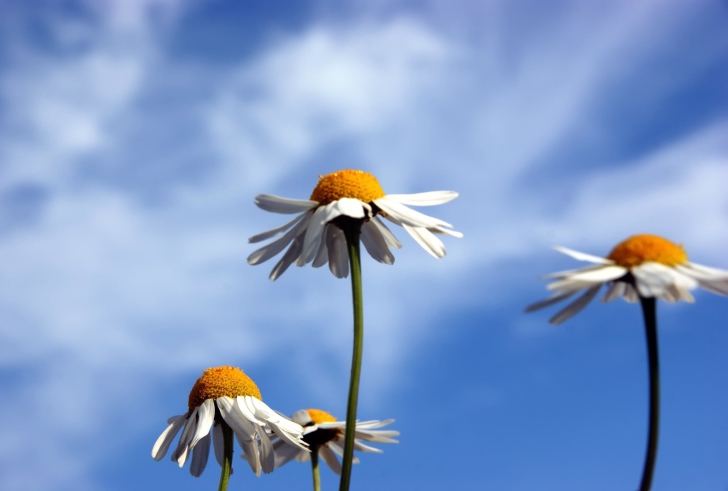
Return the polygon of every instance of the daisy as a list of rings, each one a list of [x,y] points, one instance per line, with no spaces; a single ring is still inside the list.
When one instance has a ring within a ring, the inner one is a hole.
[[[337,420],[330,414],[324,411],[316,409],[299,410],[291,416],[292,420],[304,427],[304,435],[303,440],[311,447],[311,452],[292,446],[281,440],[274,441],[273,446],[275,450],[275,467],[279,467],[294,459],[300,462],[308,461],[315,449],[327,465],[337,474],[341,474],[342,467],[336,455],[342,456],[344,448],[344,434],[347,422]],[[393,419],[383,421],[375,420],[361,422],[357,421],[356,426],[354,447],[357,451],[383,453],[380,449],[366,445],[361,442],[390,443],[399,443],[391,438],[399,435],[399,431],[385,430],[376,430],[392,423]],[[358,459],[354,458],[353,463],[359,463]]]
[[[225,456],[224,432],[232,430],[243,452],[243,456],[258,477],[261,470],[267,474],[275,469],[275,454],[267,431],[273,432],[284,444],[295,446],[298,451],[307,452],[305,443],[302,439],[304,431],[301,425],[281,416],[262,402],[260,391],[254,382],[238,368],[227,366],[206,369],[191,390],[188,401],[188,410],[185,414],[169,418],[166,430],[159,436],[150,454],[157,462],[163,458],[180,429],[184,428],[178,444],[171,457],[181,468],[192,453],[190,471],[194,477],[200,476],[206,465],[212,440],[216,459],[223,469]],[[230,457],[232,454],[232,436],[230,436]]]
[[[720,295],[728,295],[728,271],[711,268],[690,262],[682,246],[658,236],[644,234],[632,236],[616,246],[605,259],[563,248],[556,249],[578,260],[591,262],[595,265],[579,269],[554,273],[547,277],[556,280],[546,287],[555,292],[552,297],[527,307],[526,312],[534,311],[565,299],[582,290],[586,291],[549,320],[553,324],[562,323],[583,309],[597,294],[604,283],[609,285],[602,301],[606,302],[622,297],[631,302],[640,301],[644,319],[648,359],[649,389],[649,411],[647,447],[639,491],[650,491],[657,457],[660,413],[660,381],[656,299],[660,298],[669,302],[683,301],[694,302],[690,290],[699,287]]]
[[[413,210],[405,205],[424,206],[439,205],[450,201],[459,195],[453,191],[439,191],[405,195],[386,195],[374,175],[363,171],[347,169],[321,176],[309,200],[298,200],[263,194],[256,196],[255,204],[263,210],[285,214],[298,214],[294,219],[281,226],[250,238],[252,244],[284,234],[279,238],[252,253],[248,258],[248,264],[256,265],[266,261],[289,247],[270,274],[270,279],[275,280],[292,264],[303,266],[312,262],[314,267],[320,267],[328,262],[331,272],[338,278],[346,277],[349,271],[347,245],[340,221],[346,217],[362,221],[361,240],[369,254],[378,262],[391,265],[395,261],[390,248],[401,249],[401,245],[379,217],[404,228],[424,249],[436,258],[442,258],[446,253],[446,248],[435,234],[445,234],[460,238],[462,234],[452,230],[450,224]]]
[[[549,322],[555,325],[562,323],[580,311],[593,299],[604,284],[609,285],[601,302],[609,302],[621,296],[629,302],[635,302],[641,297],[646,298],[655,297],[671,302],[682,300],[693,303],[694,299],[689,290],[699,287],[719,295],[728,295],[728,271],[711,268],[690,262],[682,246],[656,235],[642,234],[631,237],[616,246],[606,258],[602,258],[560,247],[555,249],[579,260],[594,263],[593,265],[578,269],[554,273],[545,277],[555,280],[546,287],[555,293],[549,298],[528,306],[525,311],[530,312],[552,305],[568,298],[580,291],[585,290],[583,294],[551,318]]]

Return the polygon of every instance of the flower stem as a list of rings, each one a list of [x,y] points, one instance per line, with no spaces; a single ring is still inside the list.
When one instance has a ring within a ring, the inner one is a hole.
[[[319,462],[319,445],[312,445],[310,449],[310,456],[312,468],[313,480],[313,491],[320,491],[320,485]]]
[[[651,488],[657,453],[659,428],[660,396],[659,363],[656,311],[656,299],[652,297],[648,298],[640,297],[640,300],[644,318],[647,345],[650,387],[649,385],[649,420],[648,441],[640,491],[649,491]]]
[[[343,230],[346,238],[350,264],[352,287],[352,295],[354,315],[354,336],[351,375],[349,390],[346,421],[345,440],[341,477],[339,491],[349,491],[354,447],[359,385],[363,347],[363,307],[360,252],[360,237],[362,222],[352,220],[344,223]]]
[[[218,491],[226,491],[228,486],[229,479],[231,471],[233,455],[233,431],[231,427],[221,419],[219,423],[221,427],[223,435],[223,440],[224,456],[223,463]]]

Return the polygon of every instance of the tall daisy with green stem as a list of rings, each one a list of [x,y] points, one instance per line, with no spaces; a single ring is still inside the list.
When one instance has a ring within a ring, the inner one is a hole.
[[[320,491],[319,464],[319,458],[324,461],[333,472],[341,476],[342,467],[337,457],[343,455],[343,439],[347,422],[339,421],[329,413],[319,409],[307,409],[298,411],[291,416],[292,421],[300,424],[304,429],[303,441],[309,445],[310,453],[288,444],[284,441],[273,437],[273,445],[276,455],[276,468],[294,460],[301,462],[311,461],[314,491]],[[355,441],[354,446],[356,451],[365,452],[382,453],[382,450],[363,443],[399,443],[392,438],[399,435],[399,431],[379,429],[394,422],[394,419],[382,420],[356,421]],[[354,456],[353,463],[358,463],[358,459]]]
[[[164,457],[177,434],[183,429],[177,446],[171,457],[181,468],[191,454],[190,474],[198,478],[205,469],[212,443],[215,456],[222,469],[219,490],[226,491],[232,470],[233,434],[243,451],[243,455],[254,473],[259,477],[261,470],[267,474],[275,469],[275,455],[269,432],[288,445],[296,446],[297,450],[308,452],[307,445],[303,440],[304,431],[301,425],[282,416],[263,403],[258,387],[241,369],[229,366],[222,366],[207,369],[194,385],[188,397],[188,410],[185,414],[169,417],[167,426],[155,443],[151,453],[153,458],[158,461]]]
[[[550,319],[550,324],[560,324],[579,312],[596,296],[603,285],[609,286],[601,302],[608,302],[620,297],[629,302],[640,302],[645,325],[648,356],[649,380],[649,417],[648,440],[640,491],[648,491],[651,487],[657,455],[660,410],[659,401],[660,386],[656,307],[657,297],[669,302],[685,301],[692,303],[694,299],[689,291],[699,287],[720,295],[728,295],[728,271],[711,268],[690,262],[682,246],[655,235],[644,234],[633,236],[617,245],[606,258],[598,257],[561,247],[555,249],[578,260],[594,263],[584,268],[554,273],[545,278],[555,280],[546,287],[555,293],[550,297],[527,307],[525,311],[530,312],[558,303],[571,297],[578,292],[585,292]]]
[[[363,343],[363,309],[360,252],[360,241],[373,259],[385,264],[394,264],[394,257],[390,248],[400,248],[401,244],[380,218],[402,227],[428,252],[436,258],[444,257],[446,248],[437,236],[444,234],[462,238],[448,223],[413,210],[406,205],[427,206],[443,204],[457,197],[457,192],[441,191],[404,195],[386,195],[374,175],[363,171],[347,169],[321,176],[309,200],[298,200],[263,194],[256,197],[255,204],[264,210],[276,213],[298,215],[281,226],[250,238],[251,243],[277,238],[248,256],[249,264],[256,265],[266,261],[288,248],[270,273],[270,280],[276,280],[292,263],[301,266],[311,263],[316,268],[328,263],[330,271],[338,278],[344,278],[351,272],[354,319],[354,342],[351,375],[347,408],[346,430],[340,490],[349,490],[354,444],[356,415]]]

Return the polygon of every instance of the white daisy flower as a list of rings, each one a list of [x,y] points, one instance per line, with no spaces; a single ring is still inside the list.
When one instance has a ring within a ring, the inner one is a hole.
[[[324,411],[315,409],[298,410],[290,419],[304,427],[304,440],[312,448],[317,448],[320,456],[336,474],[341,474],[341,464],[336,455],[342,456],[344,449],[344,437],[346,426],[346,421],[338,421],[330,414]],[[354,449],[359,451],[368,452],[383,453],[380,449],[366,445],[361,441],[380,443],[399,443],[391,438],[399,435],[399,431],[385,430],[376,430],[392,423],[393,419],[383,421],[375,420],[361,422],[357,421],[356,425]],[[273,444],[276,456],[275,461],[276,469],[294,459],[300,462],[304,462],[310,460],[310,452],[292,446],[281,440],[276,440]],[[353,462],[358,463],[358,459],[354,457]]]
[[[439,205],[450,201],[459,195],[453,191],[439,191],[405,195],[386,195],[377,180],[372,174],[358,170],[347,169],[319,177],[319,181],[309,200],[297,200],[262,194],[256,197],[255,204],[263,210],[285,214],[299,214],[293,220],[281,226],[250,238],[252,244],[284,234],[280,238],[253,252],[248,258],[248,264],[256,265],[266,261],[289,247],[270,274],[270,279],[275,280],[292,264],[303,266],[313,261],[313,267],[320,267],[328,262],[331,271],[338,279],[348,276],[348,253],[344,234],[336,222],[344,217],[362,220],[361,240],[369,254],[379,262],[391,265],[395,261],[390,248],[401,249],[401,244],[379,218],[380,216],[395,224],[403,227],[424,249],[436,258],[442,258],[446,253],[446,248],[435,234],[445,234],[460,238],[462,234],[451,229],[453,225],[410,209],[405,205],[424,206]]]
[[[633,236],[616,246],[606,258],[602,258],[560,247],[556,249],[578,260],[594,263],[592,266],[549,274],[546,278],[555,280],[546,287],[555,293],[549,298],[528,306],[525,312],[531,312],[565,300],[581,290],[587,291],[548,321],[555,325],[565,321],[583,309],[597,294],[603,284],[609,285],[601,302],[609,302],[621,296],[629,302],[635,302],[640,298],[657,297],[672,303],[681,300],[692,303],[694,299],[689,291],[698,287],[720,295],[728,295],[728,271],[711,268],[690,262],[682,246],[655,235],[644,234]]]
[[[190,471],[194,477],[200,476],[206,465],[212,440],[215,455],[219,464],[223,467],[224,451],[222,426],[223,422],[232,429],[247,461],[254,473],[259,476],[261,470],[267,474],[275,469],[275,453],[267,429],[283,441],[306,453],[306,444],[302,439],[304,431],[300,425],[282,416],[263,403],[258,387],[241,369],[229,366],[206,369],[190,391],[187,413],[169,418],[169,425],[156,441],[151,453],[152,457],[158,461],[164,457],[172,441],[180,430],[184,428],[178,444],[171,457],[181,468],[192,452]],[[210,432],[212,426],[212,438]]]

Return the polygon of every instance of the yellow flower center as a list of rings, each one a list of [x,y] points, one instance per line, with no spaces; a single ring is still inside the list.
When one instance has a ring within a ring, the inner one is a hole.
[[[190,393],[188,401],[188,407],[190,411],[199,406],[207,399],[216,399],[223,396],[234,398],[238,396],[251,396],[256,398],[262,400],[260,392],[257,386],[243,371],[238,368],[229,366],[220,366],[222,367],[209,368],[203,371],[203,375],[197,380]]]
[[[376,199],[383,197],[385,194],[377,180],[372,174],[359,170],[353,170],[347,169],[331,173],[323,176],[319,176],[319,181],[310,198],[311,200],[316,201],[321,205],[326,205],[343,198],[352,198],[357,199],[365,203],[370,203]]]
[[[337,419],[330,414],[324,411],[317,409],[308,409],[306,410],[310,417],[313,423],[317,424],[329,422],[335,422]]]
[[[683,247],[661,237],[647,234],[634,235],[616,246],[607,257],[622,267],[629,268],[637,266],[645,262],[654,262],[662,264],[666,266],[675,266],[681,264],[687,263],[688,259]]]

